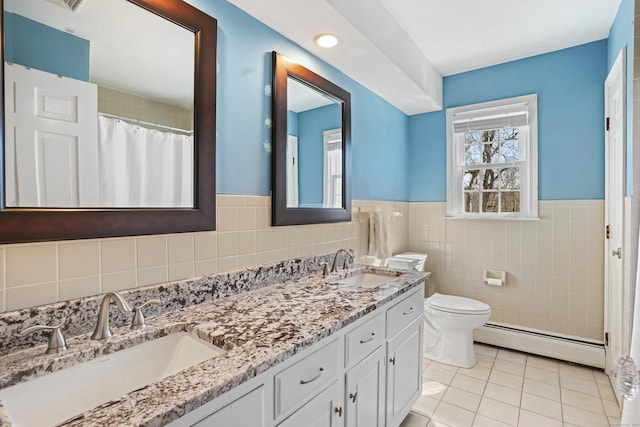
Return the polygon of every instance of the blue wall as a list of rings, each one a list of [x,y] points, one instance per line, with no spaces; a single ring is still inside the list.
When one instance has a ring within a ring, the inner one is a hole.
[[[287,120],[287,134],[290,135],[294,136],[298,136],[298,114],[295,112],[290,110],[288,111]]]
[[[189,0],[192,4],[218,20],[217,142],[217,193],[229,194],[269,195],[271,187],[271,130],[264,121],[271,118],[271,98],[264,88],[271,83],[271,52],[275,50],[341,86],[352,95],[352,154],[353,158],[352,195],[354,199],[407,200],[407,116],[385,101],[345,75],[224,0]],[[380,173],[379,166],[384,166],[385,174]]]
[[[622,1],[613,24],[610,30],[608,40],[607,70],[610,70],[619,53],[622,48],[626,47],[626,70],[627,76],[626,80],[627,88],[626,92],[627,104],[626,124],[627,132],[626,141],[627,145],[626,154],[626,170],[627,174],[626,187],[626,195],[633,195],[633,100],[633,67],[634,45],[633,41],[634,35],[633,25],[634,17],[634,4],[633,0],[622,0]]]
[[[5,28],[5,60],[14,63],[83,81],[89,81],[89,64],[90,44],[87,40],[45,25],[16,14],[4,12]]]
[[[607,71],[607,40],[602,40],[567,49],[446,77],[443,84],[445,108],[453,107],[534,93],[538,93],[538,132],[539,200],[567,199],[600,199],[604,197],[604,171],[603,84]],[[409,120],[409,149],[412,155],[409,181],[410,183],[409,201],[446,201],[446,133],[445,116],[442,111],[413,116]]]

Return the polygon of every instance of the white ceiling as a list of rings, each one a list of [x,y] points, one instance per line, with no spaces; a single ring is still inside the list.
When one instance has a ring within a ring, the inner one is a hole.
[[[90,81],[100,85],[189,109],[193,108],[194,75],[193,71],[195,38],[193,33],[124,0],[86,0],[73,12],[64,6],[59,6],[57,0],[5,0],[4,7],[6,11],[12,12],[57,29],[65,31],[90,41]]]
[[[414,114],[442,109],[442,77],[607,38],[621,0],[261,0],[228,0],[232,3],[362,84],[407,114]],[[331,31],[340,37],[339,46],[324,50],[313,43],[314,34]]]

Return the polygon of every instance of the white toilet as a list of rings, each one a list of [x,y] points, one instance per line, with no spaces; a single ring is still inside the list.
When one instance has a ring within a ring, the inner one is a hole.
[[[475,353],[473,346],[473,331],[484,324],[489,318],[491,314],[490,306],[479,301],[464,297],[445,295],[435,293],[427,287],[427,295],[432,295],[424,300],[424,357],[443,363],[464,368],[470,368],[476,365]],[[390,268],[424,271],[427,255],[416,253],[402,253],[386,260]]]
[[[424,357],[442,363],[465,368],[475,367],[476,361],[473,343],[473,331],[484,324],[490,318],[491,310],[489,305],[473,299],[456,296],[444,295],[436,293],[424,301]]]

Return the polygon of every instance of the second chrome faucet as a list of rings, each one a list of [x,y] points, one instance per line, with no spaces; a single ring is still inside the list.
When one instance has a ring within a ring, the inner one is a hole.
[[[109,324],[109,305],[112,299],[114,300],[121,313],[131,312],[132,310],[131,306],[116,292],[110,292],[105,294],[100,305],[100,309],[98,315],[98,320],[94,331],[91,337],[94,340],[101,340],[106,339],[112,336]]]
[[[121,313],[134,312],[134,314],[131,325],[131,329],[141,329],[146,327],[145,319],[141,310],[148,305],[153,304],[161,304],[161,301],[157,299],[150,300],[139,306],[132,307],[125,301],[121,295],[116,292],[110,292],[105,294],[100,305],[96,327],[91,337],[94,340],[103,340],[113,336],[109,324],[109,307],[111,300],[115,301],[117,306]]]

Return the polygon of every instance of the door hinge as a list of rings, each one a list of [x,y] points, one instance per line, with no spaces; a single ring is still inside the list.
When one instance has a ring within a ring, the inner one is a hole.
[[[606,117],[606,121],[605,128],[606,126],[606,131],[609,131],[610,129],[610,118],[608,117]]]
[[[610,239],[610,225],[606,225],[605,234],[606,239]]]
[[[605,346],[608,346],[609,344],[609,333],[607,332],[605,332]]]

